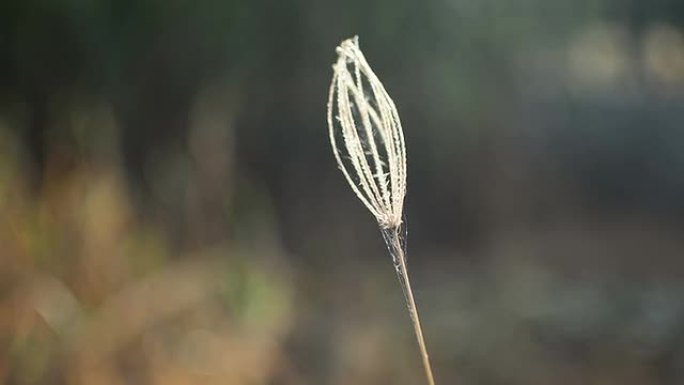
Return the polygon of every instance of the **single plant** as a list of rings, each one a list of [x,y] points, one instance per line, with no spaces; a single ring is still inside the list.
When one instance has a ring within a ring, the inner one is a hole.
[[[396,106],[368,64],[359,47],[358,36],[344,41],[337,47],[338,59],[333,66],[333,77],[329,93],[327,117],[330,141],[336,161],[355,194],[376,218],[394,264],[406,301],[417,339],[428,384],[434,385],[433,375],[416,305],[408,275],[406,257],[406,225],[403,219],[403,205],[406,192],[406,155],[404,137]]]

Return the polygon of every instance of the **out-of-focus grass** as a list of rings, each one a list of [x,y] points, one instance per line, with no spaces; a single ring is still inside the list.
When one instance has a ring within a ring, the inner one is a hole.
[[[115,384],[134,383],[157,384],[265,384],[277,373],[288,369],[282,350],[284,337],[291,328],[292,292],[287,270],[234,245],[226,242],[177,252],[154,220],[143,221],[134,213],[120,169],[114,164],[78,164],[66,170],[48,170],[40,192],[31,191],[17,153],[11,152],[18,147],[5,132],[0,131],[0,286],[0,382],[12,384],[64,383],[71,384]]]
[[[389,261],[378,238],[368,242],[337,205],[317,214],[302,205],[301,216],[324,216],[329,226],[311,229],[306,244],[321,255],[312,263],[286,253],[277,240],[284,228],[272,224],[274,214],[258,188],[238,187],[248,191],[225,195],[218,184],[235,185],[233,180],[209,183],[226,177],[230,154],[214,135],[231,135],[208,125],[191,135],[196,144],[194,163],[181,167],[175,162],[159,166],[165,179],[182,172],[190,180],[178,203],[177,192],[154,187],[171,198],[171,211],[183,212],[186,217],[173,221],[149,208],[139,209],[116,157],[91,155],[79,157],[80,151],[63,151],[52,141],[39,189],[33,185],[17,141],[0,125],[0,383],[21,385],[38,384],[94,385],[105,384],[329,384],[336,385],[415,384],[421,381],[414,343]],[[438,383],[577,384],[671,384],[682,380],[684,299],[680,278],[683,244],[676,228],[641,215],[601,219],[559,217],[546,227],[501,228],[466,258],[458,249],[419,246],[409,255]],[[218,225],[212,222],[223,203],[234,218]],[[209,102],[204,122],[221,122]],[[226,232],[223,238],[206,236],[218,229]],[[158,186],[175,186],[168,179]]]
[[[0,8],[0,384],[220,384],[413,385],[422,382],[402,297],[374,224],[345,187],[325,142],[325,96],[336,43],[343,37],[359,33],[402,114],[411,168],[408,179],[409,264],[438,384],[675,384],[684,382],[684,242],[682,236],[684,158],[681,105],[684,100],[684,34],[681,1],[578,0],[341,2],[271,1],[53,1],[5,0]]]

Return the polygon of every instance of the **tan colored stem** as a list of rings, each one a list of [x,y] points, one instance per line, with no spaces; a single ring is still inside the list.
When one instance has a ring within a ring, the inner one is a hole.
[[[435,385],[428,353],[421,325],[417,307],[415,301],[410,282],[404,252],[399,239],[399,233],[395,231],[393,234],[392,240],[394,249],[399,253],[398,257],[400,265],[399,275],[400,273],[401,275],[400,279],[403,280],[407,304],[419,347],[426,376],[429,385]]]

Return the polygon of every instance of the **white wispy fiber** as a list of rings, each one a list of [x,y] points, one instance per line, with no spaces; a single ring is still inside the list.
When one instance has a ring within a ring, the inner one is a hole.
[[[409,278],[406,261],[406,226],[402,221],[404,200],[406,193],[406,152],[403,132],[396,107],[380,81],[371,69],[359,47],[358,37],[343,41],[337,48],[338,58],[333,67],[333,77],[329,93],[327,116],[330,140],[336,161],[355,194],[371,212],[377,220],[393,261],[407,304],[419,347],[428,385],[435,384],[417,309]]]
[[[380,81],[371,69],[359,47],[358,37],[343,41],[337,49],[338,59],[333,66],[334,73],[330,89],[328,103],[328,122],[330,139],[335,157],[339,166],[356,195],[376,218],[381,227],[387,229],[395,228],[401,226],[403,206],[406,190],[406,155],[403,131],[396,107]]]

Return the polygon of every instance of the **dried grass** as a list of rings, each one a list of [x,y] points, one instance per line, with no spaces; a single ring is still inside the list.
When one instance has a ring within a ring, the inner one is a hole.
[[[408,274],[406,262],[406,228],[403,219],[403,205],[406,192],[406,153],[403,131],[396,107],[380,81],[371,69],[359,47],[358,36],[344,41],[337,47],[338,59],[333,66],[334,73],[329,93],[327,118],[331,145],[337,163],[355,194],[376,218],[390,253],[403,290],[416,335],[426,376],[429,384],[434,385],[434,380],[417,309]]]

